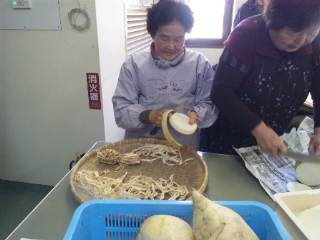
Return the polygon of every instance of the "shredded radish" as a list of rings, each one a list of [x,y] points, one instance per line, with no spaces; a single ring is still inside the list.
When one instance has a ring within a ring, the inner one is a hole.
[[[126,164],[128,165],[139,164],[142,162],[151,162],[159,160],[163,162],[163,164],[170,166],[182,165],[190,161],[195,159],[193,158],[183,159],[179,150],[173,148],[166,145],[160,144],[146,144],[142,146],[134,149],[130,152],[122,154],[115,150],[110,148],[100,149],[96,150],[97,154],[97,157],[100,162],[112,165],[117,164]]]
[[[80,188],[92,197],[97,198],[118,198],[141,199],[150,199],[152,200],[157,199],[161,200],[165,199],[172,200],[184,200],[188,198],[189,192],[186,186],[179,184],[173,180],[174,175],[170,175],[169,179],[160,178],[156,180],[151,177],[140,175],[128,177],[126,173],[118,178],[107,177],[108,171],[102,171],[84,170],[84,169],[77,172],[75,176],[75,180]]]

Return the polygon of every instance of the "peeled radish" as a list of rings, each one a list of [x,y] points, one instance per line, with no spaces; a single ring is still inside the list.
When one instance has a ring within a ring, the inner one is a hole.
[[[182,113],[174,113],[169,119],[169,121],[172,127],[177,131],[182,134],[189,135],[193,134],[196,130],[197,128],[197,124],[195,123],[191,125],[189,123],[189,117],[186,115]]]
[[[241,217],[239,214],[230,209],[217,204],[206,198],[198,192],[194,190],[192,193],[193,203],[193,223],[194,235],[196,240],[257,240],[258,238],[256,235]]]
[[[136,240],[193,240],[193,234],[191,226],[186,222],[178,217],[167,215],[155,215],[146,219],[141,226]]]
[[[307,185],[312,186],[320,185],[320,162],[301,162],[296,168],[296,176],[298,180],[302,183]]]
[[[296,182],[288,182],[286,186],[287,186],[287,190],[291,192],[298,191],[310,190],[313,189],[308,186],[307,185]]]

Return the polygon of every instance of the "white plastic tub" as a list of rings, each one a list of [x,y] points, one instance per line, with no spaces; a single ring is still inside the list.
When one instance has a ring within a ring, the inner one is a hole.
[[[304,234],[307,239],[314,240],[319,240],[320,236],[314,236],[306,224],[298,218],[298,214],[303,211],[320,205],[320,190],[308,190],[304,191],[292,192],[285,193],[281,193],[275,194],[275,200],[291,220],[300,230]],[[316,220],[319,224],[320,228],[320,219]]]

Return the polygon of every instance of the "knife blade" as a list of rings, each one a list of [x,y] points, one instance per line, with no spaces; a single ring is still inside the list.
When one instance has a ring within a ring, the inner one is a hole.
[[[306,161],[311,162],[319,162],[320,164],[320,158],[316,156],[312,155],[310,155],[294,151],[290,149],[288,149],[287,153],[283,154],[284,155],[292,158],[296,160],[297,161],[302,162]]]
[[[187,101],[184,101],[180,103],[174,110],[176,112],[183,113],[185,108],[187,104]],[[150,132],[150,135],[155,135],[158,131],[159,129],[160,131],[160,127],[155,126]]]

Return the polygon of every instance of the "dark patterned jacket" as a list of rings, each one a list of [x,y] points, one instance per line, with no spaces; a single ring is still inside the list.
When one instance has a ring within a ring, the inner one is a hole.
[[[209,128],[202,130],[201,137],[200,150],[209,152],[226,153],[234,153],[232,147],[242,147],[256,144],[254,137],[250,133],[255,126],[262,120],[278,134],[282,136],[291,120],[310,92],[313,98],[315,126],[320,126],[320,113],[319,109],[320,91],[320,80],[319,51],[317,47],[311,44],[293,53],[281,52],[275,48],[269,36],[268,30],[261,16],[254,16],[243,21],[230,35],[226,42],[226,46],[220,60],[215,77],[211,95],[213,102],[220,110],[220,114],[216,122]]]

